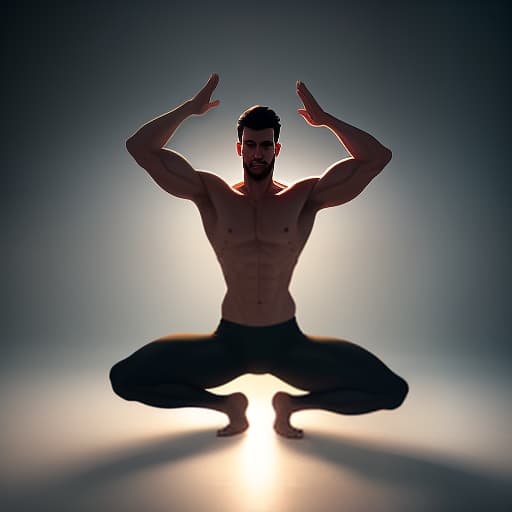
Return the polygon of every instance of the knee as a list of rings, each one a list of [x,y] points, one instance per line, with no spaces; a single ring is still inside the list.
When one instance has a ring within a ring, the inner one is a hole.
[[[388,395],[388,402],[387,409],[395,409],[401,406],[405,399],[409,391],[409,387],[407,383],[403,378],[397,376],[394,380]]]
[[[125,365],[123,361],[122,361],[115,364],[111,369],[109,375],[110,382],[113,390],[115,394],[126,400],[134,400],[133,390],[130,385],[130,381],[128,377],[128,373]]]

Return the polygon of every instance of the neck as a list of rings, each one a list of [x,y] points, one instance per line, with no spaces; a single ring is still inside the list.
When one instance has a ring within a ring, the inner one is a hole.
[[[244,171],[244,182],[243,189],[245,194],[250,197],[254,199],[259,199],[267,195],[272,195],[274,192],[273,180],[272,179],[273,173],[269,174],[266,178],[260,181],[255,180],[250,177]]]

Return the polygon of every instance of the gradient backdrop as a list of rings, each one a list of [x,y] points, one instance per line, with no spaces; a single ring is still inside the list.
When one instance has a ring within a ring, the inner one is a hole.
[[[37,373],[99,365],[106,368],[148,341],[171,332],[206,332],[215,329],[225,288],[220,271],[193,204],[165,194],[125,151],[125,141],[139,126],[191,97],[215,71],[222,79],[214,95],[222,104],[205,116],[189,119],[177,132],[171,145],[197,168],[212,171],[233,183],[242,179],[241,163],[235,152],[235,120],[244,109],[258,103],[272,106],[282,118],[282,150],[276,162],[275,178],[287,182],[320,173],[345,155],[333,133],[307,125],[295,110],[302,107],[295,93],[295,80],[302,79],[326,111],[369,132],[393,151],[393,160],[357,199],[343,206],[322,211],[294,274],[291,290],[298,304],[297,319],[305,332],[351,339],[391,362],[406,356],[421,366],[423,356],[451,361],[471,378],[493,383],[504,395],[510,384],[510,239],[509,234],[510,186],[508,150],[510,84],[507,59],[511,11],[506,2],[333,2],[318,0],[311,2],[6,2],[2,8],[3,92],[5,286],[1,368],[3,376],[23,375],[25,385],[37,385]],[[474,409],[471,395],[462,393],[465,407]],[[402,363],[399,372],[410,378],[413,369]]]
[[[331,132],[308,126],[296,112],[295,79],[303,79],[325,110],[373,134],[395,153],[392,162],[358,199],[344,206],[321,212],[292,284],[302,322],[322,332],[373,340],[406,350],[425,344],[442,351],[473,351],[484,354],[510,355],[506,286],[510,249],[506,233],[510,181],[506,156],[508,99],[506,54],[508,11],[495,2],[351,2],[334,8],[323,2],[294,4],[222,2],[203,5],[171,2],[35,3],[16,2],[4,9],[8,90],[4,168],[9,222],[6,232],[8,290],[3,365],[29,349],[71,357],[106,350],[120,343],[130,346],[169,331],[214,328],[225,286],[193,205],[166,195],[125,151],[124,140],[142,124],[192,96],[214,70],[222,78],[215,95],[223,104],[205,116],[189,120],[178,132],[172,145],[197,168],[210,170],[233,182],[241,178],[241,166],[234,148],[234,123],[242,110],[256,103],[272,105],[283,118],[282,153],[276,164],[276,178],[288,181],[319,173],[344,154]]]

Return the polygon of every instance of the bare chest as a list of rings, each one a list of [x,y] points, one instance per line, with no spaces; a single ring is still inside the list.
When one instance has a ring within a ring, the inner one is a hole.
[[[216,209],[215,222],[211,224],[210,235],[212,243],[229,241],[233,245],[242,245],[255,242],[273,245],[298,245],[307,231],[307,216],[303,215],[303,204],[292,197],[285,197],[275,196],[255,201],[243,196],[231,196],[228,201],[223,201]]]
[[[240,193],[227,186],[212,188],[209,201],[198,205],[207,237],[218,255],[231,256],[238,260],[243,252],[244,256],[255,255],[259,258],[268,253],[269,258],[278,254],[287,254],[290,258],[293,252],[296,257],[300,253],[312,229],[316,212],[307,202],[313,182],[305,181],[293,185],[278,193],[258,199]]]
[[[219,236],[227,234],[235,241],[242,242],[256,240],[269,243],[280,243],[297,234],[299,213],[290,202],[272,198],[258,201],[251,201],[245,198],[236,200],[224,205],[218,211],[216,230]]]

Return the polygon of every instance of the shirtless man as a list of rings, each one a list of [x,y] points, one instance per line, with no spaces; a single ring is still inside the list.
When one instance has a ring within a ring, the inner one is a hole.
[[[288,290],[293,270],[312,229],[316,214],[320,209],[344,204],[357,196],[391,159],[391,152],[370,135],[330,115],[322,109],[302,82],[297,82],[296,91],[304,107],[297,112],[312,126],[329,128],[351,156],[333,164],[322,176],[305,178],[288,186],[273,180],[274,162],[282,147],[278,142],[280,127],[278,116],[269,107],[255,106],[244,112],[238,122],[237,153],[242,157],[244,181],[231,186],[214,173],[196,170],[179,154],[163,147],[186,117],[204,114],[221,102],[210,100],[220,78],[213,73],[205,86],[190,100],[141,127],[126,143],[128,151],[164,190],[175,196],[193,201],[199,210],[207,237],[220,263],[227,287],[222,306],[222,317],[215,332],[208,334],[180,334],[165,336],[149,343],[112,367],[110,378],[114,391],[124,399],[164,408],[191,407],[210,408],[227,414],[230,424],[216,433],[221,437],[241,433],[249,427],[245,412],[249,401],[242,392],[223,396],[206,391],[246,373],[268,373],[308,393],[299,395],[277,392],[271,400],[276,413],[274,428],[278,434],[292,438],[302,438],[303,432],[290,424],[291,413],[307,409],[321,409],[343,414],[361,414],[382,409],[393,409],[401,405],[408,391],[407,383],[372,354],[354,343],[338,339],[304,335],[295,321],[295,304]]]

